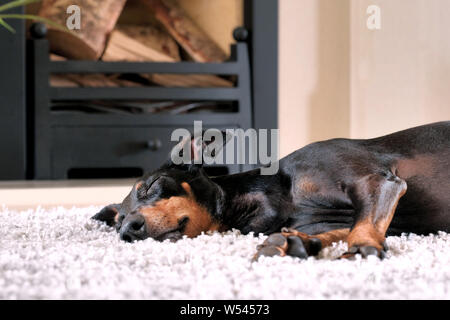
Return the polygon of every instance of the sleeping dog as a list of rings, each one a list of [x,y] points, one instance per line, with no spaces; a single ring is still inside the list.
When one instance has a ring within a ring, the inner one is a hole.
[[[138,180],[122,203],[107,206],[93,217],[115,227],[124,241],[142,240],[149,237],[162,241],[168,239],[175,241],[185,236],[195,237],[203,232],[237,229],[246,234],[250,232],[268,234],[268,238],[257,249],[255,259],[261,256],[288,255],[303,258],[317,254],[322,248],[340,240],[347,241],[349,250],[341,257],[351,258],[358,254],[364,256],[375,255],[383,259],[386,249],[385,236],[405,233],[427,234],[442,231],[450,232],[450,121],[446,121],[412,128],[381,137],[367,140],[335,139],[313,143],[298,150],[280,160],[278,173],[271,175],[261,175],[259,169],[237,174],[213,177],[207,176],[201,165],[174,164],[170,159],[157,170],[146,175]]]

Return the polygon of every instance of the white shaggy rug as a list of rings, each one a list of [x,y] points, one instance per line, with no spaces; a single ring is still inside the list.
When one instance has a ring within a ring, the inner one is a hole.
[[[346,244],[340,243],[331,248],[322,250],[318,259],[313,257],[306,260],[288,257],[261,258],[257,263],[250,262],[257,246],[266,236],[254,237],[250,235],[245,236],[236,231],[223,234],[202,235],[194,239],[184,239],[174,243],[160,243],[150,239],[130,244],[119,240],[118,235],[113,229],[89,218],[101,208],[96,207],[46,210],[42,209],[14,212],[4,207],[0,209],[0,299],[450,299],[450,235],[444,232],[430,236],[405,235],[401,237],[390,237],[386,240],[390,248],[384,261],[372,257],[366,260],[359,259],[355,261],[333,260],[346,250]]]

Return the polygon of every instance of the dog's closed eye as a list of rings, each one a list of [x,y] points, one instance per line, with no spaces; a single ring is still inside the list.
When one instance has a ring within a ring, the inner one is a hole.
[[[162,177],[160,176],[155,179],[149,184],[147,184],[143,182],[140,183],[135,186],[137,198],[140,199],[144,199],[149,196],[155,193],[158,184],[156,182]]]

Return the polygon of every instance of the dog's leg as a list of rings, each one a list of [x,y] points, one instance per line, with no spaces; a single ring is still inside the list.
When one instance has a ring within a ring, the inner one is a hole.
[[[275,233],[269,236],[259,248],[253,260],[258,259],[261,255],[268,256],[282,256],[289,255],[304,258],[316,254],[323,248],[335,242],[345,239],[348,243],[349,251],[341,257],[350,258],[358,253],[365,257],[369,255],[376,255],[380,258],[384,258],[385,242],[385,234],[390,224],[399,200],[406,191],[407,187],[405,181],[393,175],[387,177],[379,174],[372,174],[362,178],[347,189],[356,211],[355,222],[351,229],[339,229],[315,235],[310,235],[291,229],[283,229],[281,233]]]
[[[353,203],[356,213],[354,224],[347,238],[349,250],[343,256],[343,258],[350,258],[359,253],[364,257],[371,255],[376,255],[381,258],[384,258],[385,242],[385,234],[391,222],[399,200],[405,194],[407,187],[406,182],[393,174],[386,175],[378,174],[371,174],[360,179],[352,186],[348,187],[348,193]]]
[[[350,228],[338,229],[315,235],[310,235],[298,231],[294,229],[283,228],[281,233],[276,233],[272,234],[266,239],[262,245],[258,246],[257,250],[258,250],[253,259],[256,260],[261,256],[274,256],[276,255],[283,256],[287,255],[302,258],[306,258],[309,256],[313,256],[318,254],[320,250],[330,245],[334,242],[346,239],[350,232]]]

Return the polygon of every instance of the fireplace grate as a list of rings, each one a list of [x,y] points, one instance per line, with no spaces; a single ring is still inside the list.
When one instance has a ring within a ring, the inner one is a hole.
[[[72,168],[117,168],[118,172],[128,172],[119,168],[136,168],[145,172],[156,168],[166,159],[171,149],[170,134],[176,128],[192,129],[194,121],[201,120],[204,128],[252,128],[251,75],[248,48],[246,41],[240,41],[232,45],[230,59],[222,63],[177,62],[171,63],[145,62],[63,61],[51,61],[49,54],[49,44],[45,37],[36,37],[27,44],[29,64],[33,76],[29,84],[31,102],[28,114],[30,133],[29,153],[32,158],[30,171],[34,179],[65,179],[74,177]],[[176,74],[210,74],[233,77],[236,81],[234,87],[113,87],[58,87],[50,85],[50,76],[54,74],[117,74],[115,73],[137,74],[141,73]],[[137,101],[185,101],[189,104],[206,102],[232,106],[213,112],[204,111],[198,112],[79,112],[73,111],[55,112],[54,105],[61,105],[61,100],[67,105],[85,105],[94,101],[112,102]],[[162,141],[161,147],[156,149],[142,148],[134,149],[126,146],[145,145],[147,141],[156,139]],[[226,170],[232,173],[252,168],[245,165],[229,165]],[[84,170],[83,179],[89,174],[90,170]],[[123,150],[133,150],[124,154]]]

